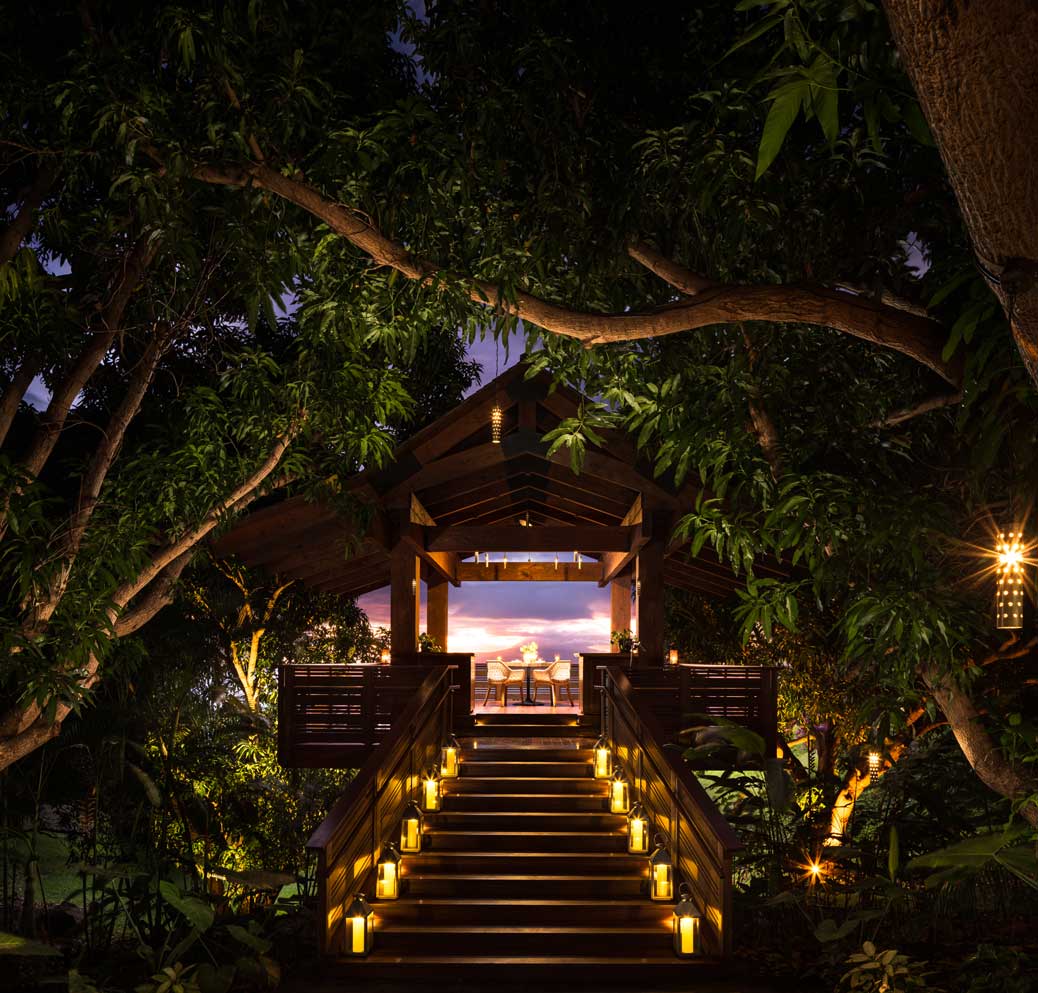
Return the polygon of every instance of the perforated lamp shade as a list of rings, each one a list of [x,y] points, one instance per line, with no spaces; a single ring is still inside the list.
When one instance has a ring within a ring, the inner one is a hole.
[[[594,776],[598,779],[608,779],[612,774],[612,756],[610,746],[604,735],[596,743],[594,749]]]
[[[1024,550],[1022,542],[1022,534],[1018,532],[1000,533],[997,550],[996,613],[996,628],[1014,630],[1023,628],[1024,610]]]
[[[442,778],[456,778],[459,773],[460,746],[454,734],[449,734],[441,750],[440,774]]]
[[[365,957],[371,950],[373,945],[374,929],[372,909],[365,899],[363,893],[355,893],[345,912],[346,935],[345,946],[346,955]]]
[[[649,858],[649,873],[650,898],[654,901],[668,901],[673,899],[674,891],[674,868],[668,852],[663,846],[661,836],[657,835],[655,840],[657,847]]]
[[[621,770],[617,769],[610,783],[610,811],[613,813],[626,814],[630,808],[629,785]]]
[[[672,921],[674,950],[677,955],[682,958],[694,957],[701,954],[701,914],[698,907],[691,901],[691,895],[687,886],[683,885],[680,892],[681,898],[675,907]]]
[[[414,854],[421,852],[422,842],[423,815],[420,807],[412,800],[405,809],[401,823],[400,844],[400,852]]]
[[[636,802],[632,807],[628,815],[627,849],[629,853],[643,855],[648,854],[649,844],[649,838],[648,834],[649,824],[645,810],[640,802]]]
[[[401,856],[393,844],[389,844],[383,851],[377,866],[376,879],[376,898],[380,900],[396,900],[399,896]]]

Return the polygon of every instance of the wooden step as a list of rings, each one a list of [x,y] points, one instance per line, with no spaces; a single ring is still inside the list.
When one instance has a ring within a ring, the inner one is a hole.
[[[461,742],[461,763],[468,761],[547,761],[591,763],[593,756],[593,748],[566,747],[543,746],[543,747],[518,745],[507,747],[489,744],[481,746],[476,742],[469,743]]]
[[[490,777],[468,774],[462,777],[444,781],[444,790],[449,795],[476,793],[571,794],[603,796],[609,796],[609,786],[605,780],[597,780],[588,776],[572,777],[522,776]]]
[[[581,811],[608,812],[609,797],[601,794],[550,793],[546,794],[528,793],[511,794],[499,793],[479,793],[466,791],[457,793],[449,793],[443,797],[443,809],[450,811],[562,811],[577,812]]]
[[[606,812],[560,812],[511,810],[483,811],[453,810],[443,809],[425,814],[426,824],[431,828],[477,831],[512,830],[524,832],[622,830],[626,824],[626,817]]]
[[[382,950],[408,956],[462,951],[467,955],[503,954],[508,955],[598,955],[606,948],[610,956],[620,955],[639,956],[651,949],[670,946],[671,936],[665,928],[633,924],[607,926],[567,925],[532,925],[455,924],[449,925],[417,924],[410,925],[393,922],[378,928],[378,947]]]
[[[592,875],[580,875],[565,873],[531,875],[511,874],[506,871],[500,874],[420,873],[407,873],[407,892],[409,897],[483,897],[548,898],[552,897],[600,899],[622,897],[633,898],[642,895],[645,888],[643,877],[634,874]]]
[[[554,739],[580,739],[588,742],[588,746],[592,746],[596,737],[591,730],[575,723],[551,725],[526,723],[512,723],[486,724],[477,719],[474,730],[474,737],[503,738]]]
[[[477,727],[495,727],[511,725],[527,725],[553,729],[562,726],[582,727],[582,715],[574,713],[559,713],[547,710],[533,713],[524,711],[520,712],[478,713],[472,716]]]
[[[462,874],[499,873],[540,875],[561,873],[577,875],[593,874],[648,876],[648,862],[646,858],[622,852],[581,851],[567,852],[517,851],[488,852],[481,849],[465,850],[431,851],[412,856],[404,855],[402,877],[405,881],[411,873],[458,873]]]
[[[460,778],[471,776],[483,778],[494,778],[501,777],[512,778],[517,776],[535,778],[552,777],[593,779],[590,762],[572,761],[548,761],[526,758],[522,759],[498,761],[478,760],[465,760],[460,763]]]
[[[423,854],[427,851],[433,852],[478,849],[486,851],[603,852],[621,852],[626,850],[626,831],[620,828],[609,831],[555,829],[531,833],[516,829],[510,825],[505,829],[475,830],[430,828],[424,833]]]
[[[512,924],[526,925],[533,921],[548,925],[570,924],[574,922],[597,923],[625,923],[649,925],[659,928],[669,927],[672,909],[669,904],[656,903],[643,899],[556,899],[473,898],[467,897],[403,898],[394,902],[373,903],[376,917],[390,924],[398,922],[435,922],[441,925],[456,923]]]

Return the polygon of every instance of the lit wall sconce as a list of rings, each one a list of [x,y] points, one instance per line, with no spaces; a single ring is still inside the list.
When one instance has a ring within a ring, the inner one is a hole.
[[[400,851],[409,854],[416,854],[421,852],[422,843],[423,813],[415,802],[411,801],[405,809],[401,824],[400,845]]]
[[[392,843],[385,847],[377,866],[376,883],[376,898],[382,900],[396,900],[399,895],[399,882],[401,855]]]
[[[503,417],[503,412],[501,407],[496,402],[491,411],[490,419],[491,427],[491,440],[493,444],[501,444]]]
[[[656,849],[649,858],[650,876],[650,899],[654,901],[668,901],[673,899],[674,880],[673,873],[673,864],[668,852],[663,845],[663,839],[661,835],[657,835],[655,839]]]
[[[442,778],[456,778],[459,773],[460,746],[454,734],[449,734],[441,750],[441,763],[440,774]]]
[[[594,777],[597,779],[608,779],[612,774],[612,759],[611,750],[608,742],[604,734],[596,743],[594,750]]]
[[[629,791],[629,785],[620,769],[617,769],[611,782],[610,791],[610,809],[611,813],[626,814],[630,808]]]
[[[882,761],[882,756],[880,751],[876,749],[870,749],[867,758],[868,768],[870,776],[874,777],[879,773]]]
[[[997,546],[996,625],[997,629],[1019,629],[1023,627],[1024,575],[1024,551],[1022,543],[1022,533],[1018,532],[1000,533]]]
[[[385,665],[391,664],[391,652],[389,648],[383,648],[380,653],[380,664]]]
[[[637,802],[632,806],[628,816],[628,838],[627,851],[632,854],[647,855],[649,846],[648,831],[649,824],[647,816],[641,803]]]
[[[679,659],[678,654],[678,650],[675,648],[671,648],[668,653],[668,663],[673,666],[678,665]]]
[[[365,956],[372,950],[374,929],[372,909],[365,899],[363,893],[355,893],[346,911],[347,935],[347,952],[353,956]]]
[[[681,958],[693,957],[701,954],[701,914],[698,908],[691,900],[691,892],[686,883],[680,887],[680,899],[674,910],[673,921],[674,952]]]
[[[424,812],[430,812],[439,811],[441,804],[441,781],[436,768],[430,768],[422,775],[422,808]]]

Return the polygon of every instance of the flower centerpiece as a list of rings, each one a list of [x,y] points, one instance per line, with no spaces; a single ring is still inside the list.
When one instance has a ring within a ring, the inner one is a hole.
[[[523,661],[528,664],[536,662],[538,658],[538,646],[536,642],[532,641],[530,643],[520,646],[520,651]]]

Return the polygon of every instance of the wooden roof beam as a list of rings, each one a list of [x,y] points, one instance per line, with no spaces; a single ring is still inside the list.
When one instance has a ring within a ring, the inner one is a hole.
[[[578,568],[577,564],[570,562],[555,564],[550,562],[544,563],[511,562],[506,566],[497,560],[486,565],[469,562],[460,563],[458,575],[462,583],[483,581],[564,582],[597,582],[601,575],[601,564],[594,562],[585,562]]]
[[[563,526],[491,526],[477,527],[460,525],[453,527],[426,528],[426,548],[431,551],[470,552],[474,550],[489,551],[603,551],[625,551],[629,549],[631,529],[623,526],[603,527],[591,525]]]

